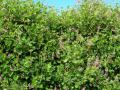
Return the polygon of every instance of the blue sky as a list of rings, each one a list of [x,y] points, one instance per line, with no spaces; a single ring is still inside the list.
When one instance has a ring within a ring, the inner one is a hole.
[[[45,5],[49,6],[53,6],[57,9],[60,9],[62,7],[64,9],[66,9],[69,5],[69,7],[73,7],[75,4],[76,6],[77,0],[41,0]],[[115,2],[120,2],[120,0],[103,0],[106,1],[104,2],[113,6],[115,5]],[[38,0],[34,0],[36,1]],[[81,1],[82,0],[80,0],[80,1]]]
[[[57,9],[60,9],[62,7],[63,8],[67,8],[69,5],[71,7],[75,5],[76,4],[76,0],[45,0],[44,3],[45,5],[49,6],[53,6]]]

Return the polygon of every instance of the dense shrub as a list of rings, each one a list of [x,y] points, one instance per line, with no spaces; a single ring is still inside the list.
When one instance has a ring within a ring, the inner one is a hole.
[[[43,5],[39,2],[34,2],[31,0],[1,0],[0,3],[0,89],[15,90],[76,90],[120,90],[120,14],[120,6],[112,7],[108,6],[102,2],[86,0],[79,6],[71,9],[64,10],[58,13],[52,8],[48,8]]]

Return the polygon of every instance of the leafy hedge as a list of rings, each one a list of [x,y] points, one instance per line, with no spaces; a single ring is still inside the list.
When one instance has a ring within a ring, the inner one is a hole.
[[[108,6],[102,2],[86,0],[83,3],[76,7],[71,9],[63,10],[59,13],[54,10],[54,8],[50,8],[46,7],[39,2],[34,2],[31,0],[0,0],[0,86],[1,90],[3,89],[12,90],[69,90],[120,90],[120,6],[112,7]]]

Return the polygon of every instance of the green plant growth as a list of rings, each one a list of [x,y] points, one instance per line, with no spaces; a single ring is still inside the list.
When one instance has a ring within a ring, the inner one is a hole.
[[[43,5],[39,2],[34,2],[31,0],[0,0],[0,89],[3,90],[120,90],[120,6],[112,7],[108,6],[102,2],[86,0],[78,6],[71,9],[63,10],[59,13],[53,8],[49,8]]]

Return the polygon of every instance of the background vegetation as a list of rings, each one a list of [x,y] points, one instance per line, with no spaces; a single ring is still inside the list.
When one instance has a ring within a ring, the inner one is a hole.
[[[84,0],[83,3],[76,7],[71,9],[64,10],[59,13],[53,8],[48,8],[43,5],[39,2],[34,2],[31,0],[0,0],[0,89],[6,90],[120,90],[120,6],[112,7],[108,6],[102,2],[100,2],[93,0]]]

